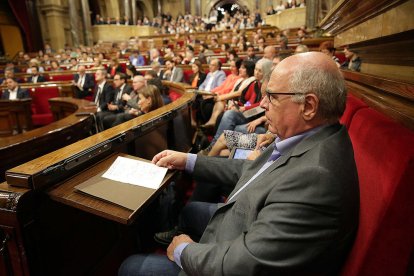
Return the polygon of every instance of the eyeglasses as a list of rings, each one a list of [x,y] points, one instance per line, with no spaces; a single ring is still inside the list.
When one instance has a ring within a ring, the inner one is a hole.
[[[265,91],[265,92],[269,102],[273,104],[272,99],[275,100],[277,100],[277,96],[276,98],[275,95],[288,95],[292,96],[293,95],[301,94],[303,93],[293,92],[272,92],[268,90]]]

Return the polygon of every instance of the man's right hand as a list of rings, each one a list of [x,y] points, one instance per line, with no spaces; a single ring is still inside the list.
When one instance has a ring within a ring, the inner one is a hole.
[[[171,169],[184,170],[186,165],[187,159],[187,154],[185,153],[169,150],[165,150],[154,156],[153,160],[152,158],[152,163],[158,165],[156,166],[165,167]]]

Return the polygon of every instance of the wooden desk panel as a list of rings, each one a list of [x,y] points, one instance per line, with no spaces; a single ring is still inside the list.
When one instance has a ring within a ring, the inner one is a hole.
[[[48,193],[54,200],[93,214],[124,224],[130,224],[135,218],[163,189],[172,179],[175,174],[175,171],[169,171],[165,177],[159,189],[155,190],[143,187],[141,187],[142,191],[140,200],[141,204],[137,210],[132,211],[116,204],[82,193],[76,190],[75,187],[89,179],[103,173],[108,169],[118,156],[122,156],[142,160],[141,158],[129,156],[129,155],[120,153],[112,155],[90,168],[76,175],[72,178],[64,182],[60,185],[49,190]]]

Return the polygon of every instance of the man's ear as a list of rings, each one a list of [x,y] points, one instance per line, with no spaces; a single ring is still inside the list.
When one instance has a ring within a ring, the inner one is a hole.
[[[315,94],[311,93],[310,93],[305,95],[305,101],[302,108],[303,108],[302,111],[303,117],[305,121],[309,121],[313,119],[316,116],[319,105],[319,100],[318,98]]]

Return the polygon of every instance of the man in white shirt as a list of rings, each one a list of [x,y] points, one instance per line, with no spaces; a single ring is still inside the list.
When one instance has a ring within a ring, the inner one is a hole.
[[[23,89],[19,87],[17,81],[12,78],[7,78],[5,81],[7,88],[8,89],[4,90],[1,96],[1,99],[15,100],[18,99],[30,98],[30,95],[27,89]]]

